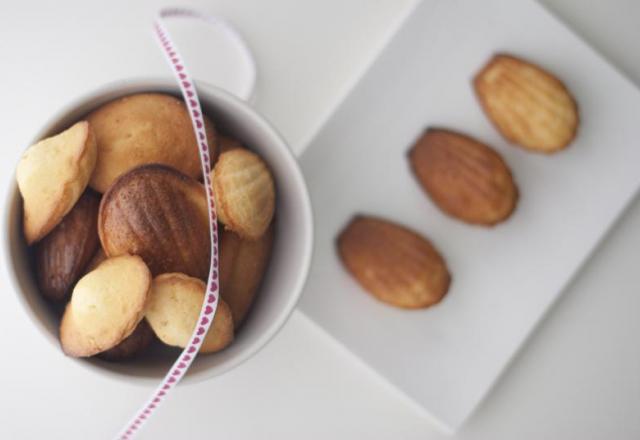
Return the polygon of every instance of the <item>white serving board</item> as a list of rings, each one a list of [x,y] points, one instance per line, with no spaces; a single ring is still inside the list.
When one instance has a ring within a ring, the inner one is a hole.
[[[640,91],[536,2],[481,1],[441,1],[422,3],[305,151],[301,159],[315,208],[316,250],[309,281],[300,308],[345,346],[422,407],[443,429],[455,432],[478,405],[535,326],[629,202],[640,185]],[[519,206],[510,220],[492,229],[468,226],[445,216],[426,198],[410,173],[405,153],[422,131],[429,125],[448,127],[466,132],[494,146],[510,164],[521,191]],[[374,300],[359,287],[342,268],[335,254],[334,241],[339,231],[356,212],[379,215],[404,224],[430,237],[446,258],[454,280],[445,302],[431,309],[415,311],[397,310]],[[495,51],[507,51],[535,61],[564,79],[579,103],[581,124],[578,137],[568,150],[550,157],[533,154],[508,145],[485,117],[475,99],[470,82],[473,75]]]

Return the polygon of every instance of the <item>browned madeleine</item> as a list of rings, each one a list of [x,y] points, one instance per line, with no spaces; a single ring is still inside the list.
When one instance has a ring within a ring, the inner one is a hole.
[[[98,219],[98,230],[103,249],[108,257],[128,254],[139,255],[145,262],[154,276],[160,274],[170,272],[178,272],[203,279],[207,277],[209,271],[210,247],[208,215],[204,188],[202,184],[170,167],[156,164],[151,164],[136,168],[118,178],[102,198]]]
[[[510,170],[500,155],[488,146],[470,137],[448,130],[431,128],[426,131],[409,152],[409,161],[414,174],[425,191],[441,210],[452,216],[468,223],[490,226],[500,222],[509,217],[515,208],[518,198],[518,191]]]
[[[147,349],[153,341],[155,337],[153,331],[145,319],[143,319],[132,333],[126,338],[114,347],[99,354],[98,357],[111,362],[125,361],[135,358]]]
[[[429,241],[412,230],[380,218],[365,216],[355,216],[338,237],[337,246],[339,255],[345,267],[364,289],[380,300],[394,306],[408,309],[425,308],[440,302],[447,292],[450,284],[451,278],[444,259]]]
[[[220,281],[221,293],[231,310],[235,327],[239,327],[244,320],[253,302],[269,260],[273,241],[274,229],[273,223],[260,238],[256,240],[244,239],[230,230],[224,230],[221,235],[220,272]]]
[[[473,82],[476,94],[486,114],[505,138],[511,142],[533,151],[545,153],[553,153],[566,147],[575,138],[579,122],[579,118],[577,104],[569,91],[561,81],[549,72],[534,64],[511,55],[497,54],[489,61],[475,77]]]
[[[52,231],[35,245],[35,261],[37,278],[40,291],[46,298],[56,301],[61,301],[67,298],[73,285],[77,281],[98,247],[99,243],[97,228],[97,219],[100,200],[95,192],[88,190],[79,199],[72,209]]]

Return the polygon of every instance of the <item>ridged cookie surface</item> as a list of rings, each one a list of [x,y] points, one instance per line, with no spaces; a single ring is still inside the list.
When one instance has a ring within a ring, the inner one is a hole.
[[[481,104],[487,115],[505,138],[509,141],[531,150],[544,153],[553,153],[566,147],[576,136],[579,120],[577,105],[569,91],[561,81],[549,72],[534,64],[511,55],[499,54],[493,57],[476,76],[474,80],[474,88]]]
[[[60,301],[66,298],[72,287],[85,269],[98,248],[99,242],[97,227],[98,210],[100,201],[96,193],[88,189],[80,198],[73,208],[51,232],[35,245],[35,253],[36,273],[39,287],[42,294],[49,299],[56,301]]]
[[[133,254],[141,256],[154,276],[169,272],[179,272],[205,280],[209,272],[210,249],[209,226],[204,187],[197,181],[169,167],[162,165],[145,165],[134,169],[119,178],[102,198],[98,220],[98,229],[102,246],[107,256],[111,257],[124,254]]]
[[[272,220],[275,207],[275,186],[271,172],[264,161],[257,154],[242,148],[233,148],[221,154],[211,174],[216,202],[217,213],[221,222],[228,228],[245,238],[257,239],[263,235]]]
[[[364,216],[356,216],[340,234],[337,240],[338,253],[345,267],[364,289],[380,300],[393,306],[412,309],[428,307],[439,302],[447,293],[451,278],[444,260],[432,244],[422,236],[402,226],[379,218]]]
[[[462,134],[448,130],[431,128],[426,131],[416,143],[409,153],[411,167],[420,184],[433,201],[447,214],[472,224],[493,225],[508,218],[515,208],[518,198],[518,191],[509,168],[506,163],[497,152],[481,142]]]

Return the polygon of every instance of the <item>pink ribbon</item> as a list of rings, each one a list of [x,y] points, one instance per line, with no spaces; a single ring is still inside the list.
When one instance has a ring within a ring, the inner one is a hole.
[[[223,28],[235,41],[247,61],[251,70],[248,91],[250,95],[255,79],[255,65],[249,49],[233,27],[220,18],[204,15],[192,10],[177,8],[162,9],[154,23],[154,33],[172,70],[180,89],[192,122],[198,145],[205,185],[210,227],[211,255],[210,270],[207,283],[205,296],[196,325],[190,340],[156,389],[117,436],[118,439],[127,440],[134,438],[187,372],[195,358],[212,323],[217,309],[219,294],[218,230],[215,203],[210,177],[211,162],[201,106],[195,86],[183,60],[163,23],[163,18],[183,17],[200,19]]]

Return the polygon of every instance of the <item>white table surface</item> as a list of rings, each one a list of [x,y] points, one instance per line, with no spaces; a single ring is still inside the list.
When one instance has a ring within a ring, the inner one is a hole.
[[[638,251],[640,247],[640,203],[636,200],[531,338],[493,392],[456,438],[465,439],[633,439],[640,438],[640,375]],[[417,411],[298,311],[281,332],[259,355],[225,376],[197,385],[180,387],[150,423],[141,438],[189,438],[201,436],[229,439],[282,438],[318,438],[419,439],[443,438]],[[149,36],[148,17],[162,2],[104,2],[100,4],[69,0],[55,3],[15,2],[3,7],[0,16],[0,50],[4,55],[0,77],[4,85],[0,107],[3,186],[24,145],[52,111],[83,91],[108,81],[129,76],[165,74],[164,65]],[[414,1],[331,0],[322,2],[202,0],[189,3],[207,11],[226,15],[236,23],[256,52],[261,73],[255,106],[281,129],[296,152],[301,150],[372,59]],[[3,347],[0,404],[0,438],[110,438],[148,393],[149,389],[104,378],[82,369],[72,368],[56,347],[46,345],[27,320],[5,279],[0,280],[0,339]],[[640,4],[633,0],[619,0],[586,5],[579,0],[543,0],[548,5],[640,86],[640,58],[638,53]],[[330,72],[320,67],[331,64]]]

